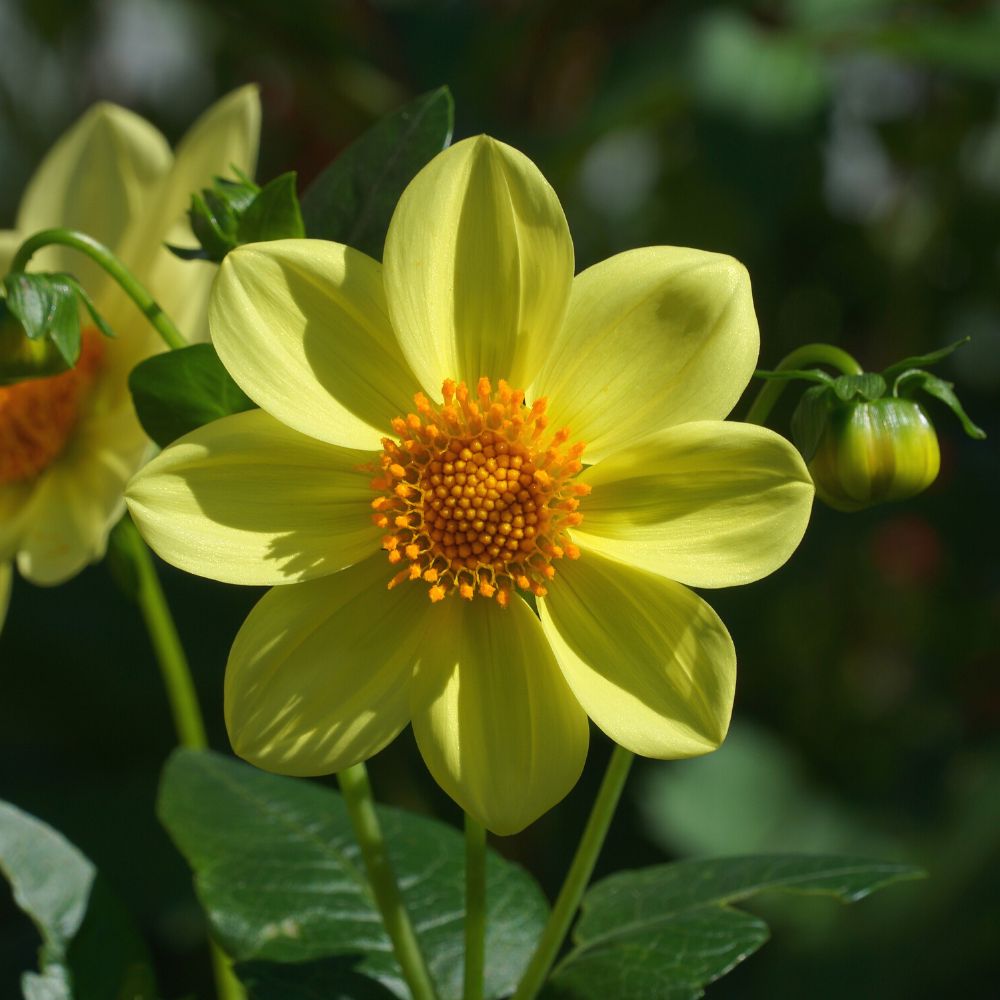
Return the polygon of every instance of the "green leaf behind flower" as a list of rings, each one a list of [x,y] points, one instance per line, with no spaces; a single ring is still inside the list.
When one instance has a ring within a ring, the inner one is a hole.
[[[150,357],[136,366],[129,375],[129,386],[140,422],[149,437],[162,447],[194,429],[224,416],[254,408],[255,404],[231,378],[211,344],[197,344]]]
[[[450,142],[454,115],[453,99],[448,87],[442,87],[419,97],[377,122],[337,157],[313,182],[303,196],[302,211],[308,236],[347,244],[380,261],[390,219],[401,194],[414,175]]]
[[[166,766],[160,792],[159,815],[194,870],[196,887],[218,942],[256,978],[256,997],[352,996],[333,992],[346,955],[358,959],[350,971],[399,997],[409,996],[378,914],[343,802],[338,794],[310,782],[268,774],[216,753],[177,751]],[[462,994],[462,957],[464,949],[464,855],[462,834],[436,822],[387,807],[377,810],[400,887],[441,1000],[457,1000]],[[547,915],[547,905],[535,882],[521,869],[490,852],[487,868],[486,998],[497,998],[511,992],[528,960]],[[316,963],[312,968],[290,967],[286,975],[262,963]],[[320,962],[336,956],[341,962]]]
[[[145,948],[125,912],[98,874],[93,864],[57,831],[10,804],[0,801],[0,868],[9,881],[15,903],[31,918],[42,940],[38,972],[24,972],[21,986],[26,1000],[154,1000],[156,991]]]
[[[843,902],[853,902],[893,882],[921,877],[922,871],[907,865],[833,856],[765,855],[681,862],[613,875],[594,885],[584,898],[582,916],[574,931],[574,949],[557,967],[543,996],[556,1000],[646,1000],[651,997],[673,1000],[692,1000],[703,995],[703,987],[717,979],[758,949],[770,936],[766,925],[758,917],[730,908],[732,904],[772,889],[833,896]]]

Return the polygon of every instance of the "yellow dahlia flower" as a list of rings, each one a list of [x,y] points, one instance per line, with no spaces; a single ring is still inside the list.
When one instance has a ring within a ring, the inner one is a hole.
[[[145,457],[149,444],[136,419],[127,387],[127,374],[138,361],[163,347],[144,317],[111,279],[86,257],[65,248],[49,247],[34,256],[32,269],[75,273],[118,338],[108,341],[92,329],[84,330],[79,365],[60,375],[0,387],[0,562],[15,558],[21,574],[37,584],[59,584],[104,554],[108,532],[123,511],[123,486]],[[206,303],[215,268],[183,263],[164,249],[163,242],[190,243],[185,214],[191,192],[209,184],[213,175],[230,173],[232,165],[253,171],[259,138],[260,112],[256,88],[244,87],[218,102],[195,123],[173,155],[164,137],[148,122],[126,109],[108,103],[95,105],[59,140],[43,160],[23,196],[14,231],[0,231],[0,274],[5,274],[20,243],[37,230],[59,226],[80,229],[107,245],[142,281],[181,328],[194,336],[207,331]],[[0,593],[6,589],[0,572]]]
[[[685,585],[717,587],[750,582],[778,568],[796,547],[807,523],[813,492],[803,460],[782,437],[756,426],[722,422],[751,377],[759,347],[747,271],[732,258],[688,249],[653,247],[623,253],[576,275],[568,227],[556,195],[526,156],[482,136],[459,143],[437,156],[407,187],[391,221],[382,265],[346,246],[317,241],[283,241],[241,247],[223,262],[209,305],[212,339],[229,372],[262,409],[222,419],[191,433],[156,457],[126,489],[131,513],[151,545],[170,562],[191,572],[234,583],[273,585],[238,632],[227,668],[224,709],[235,752],[266,770],[295,775],[331,773],[375,754],[411,722],[422,754],[437,782],[469,813],[496,833],[515,833],[563,798],[581,773],[588,745],[588,716],[615,741],[642,755],[676,759],[711,751],[725,738],[733,700],[736,656],[727,630],[711,608]]]

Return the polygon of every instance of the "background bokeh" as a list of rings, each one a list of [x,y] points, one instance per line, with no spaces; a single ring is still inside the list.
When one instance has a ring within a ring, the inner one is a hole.
[[[245,81],[259,81],[265,108],[260,179],[295,168],[303,184],[379,115],[444,82],[455,92],[457,138],[486,131],[525,150],[551,180],[564,204],[576,243],[578,269],[629,246],[677,244],[733,253],[750,269],[762,332],[762,364],[772,365],[797,344],[822,339],[848,348],[870,369],[969,335],[975,339],[942,368],[990,440],[969,442],[949,414],[931,405],[941,438],[944,470],[934,488],[909,503],[848,516],[817,508],[804,544],[784,569],[759,585],[708,595],[733,632],[741,663],[736,715],[730,742],[712,757],[684,763],[638,763],[598,872],[682,856],[774,850],[842,851],[920,863],[931,877],[848,908],[825,901],[772,896],[763,903],[776,940],[710,991],[711,997],[986,997],[1000,969],[1000,576],[998,572],[1000,325],[1000,16],[996,3],[896,3],[885,0],[775,0],[744,4],[496,0],[492,2],[184,2],[180,0],[0,0],[0,228],[11,225],[21,189],[50,142],[94,100],[106,97],[154,120],[172,141],[214,98]],[[156,775],[174,740],[152,655],[135,612],[102,565],[54,591],[17,583],[0,648],[0,795],[55,825],[91,857],[141,919],[166,997],[210,996],[209,968],[188,873],[154,818]],[[216,748],[222,749],[221,684],[228,644],[257,594],[163,571],[191,657]],[[551,893],[558,885],[609,751],[597,733],[585,777],[561,807],[498,849],[528,865]],[[429,780],[408,734],[371,763],[380,798],[454,820],[457,810]],[[0,888],[0,996],[18,996],[18,971],[34,962],[34,933]],[[788,404],[777,410],[776,427],[787,430]]]

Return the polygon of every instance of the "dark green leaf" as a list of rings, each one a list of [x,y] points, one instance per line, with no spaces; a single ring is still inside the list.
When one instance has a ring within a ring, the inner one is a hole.
[[[238,977],[247,989],[248,1000],[396,1000],[397,995],[379,982],[356,970],[362,956],[346,955],[298,963],[251,962],[239,963],[235,968]]]
[[[454,112],[452,96],[447,87],[442,87],[416,99],[375,124],[345,150],[312,183],[302,199],[302,211],[308,236],[344,243],[380,260],[391,215],[405,187],[417,172],[450,142]]]
[[[906,865],[830,856],[779,855],[687,861],[613,875],[591,887],[584,899],[581,917],[574,931],[574,949],[555,970],[547,995],[571,1000],[645,1000],[650,997],[695,998],[702,995],[702,987],[720,977],[758,948],[768,938],[767,928],[760,920],[729,908],[731,904],[771,889],[829,895],[850,903],[894,882],[921,877],[921,871]]]
[[[80,349],[80,331],[78,307],[75,289],[60,275],[17,272],[9,274],[3,279],[8,310],[21,322],[28,339],[37,340],[47,337],[54,343],[68,366],[76,365]]]
[[[237,231],[239,244],[291,238],[301,238],[306,235],[296,190],[296,173],[288,172],[273,180],[265,186],[246,209],[239,220]]]
[[[980,440],[986,437],[985,431],[973,423],[966,413],[954,391],[953,383],[948,382],[928,372],[914,369],[902,373],[896,378],[893,389],[894,394],[906,387],[910,395],[918,388],[947,405],[961,422],[964,430],[969,437]]]
[[[196,888],[218,940],[239,961],[304,962],[338,955],[363,956],[356,973],[376,980],[400,998],[408,995],[378,916],[341,797],[314,783],[267,774],[217,754],[177,751],[166,766],[158,806],[162,820],[195,871]],[[461,997],[464,911],[464,857],[462,835],[444,825],[394,809],[379,808],[379,816],[408,910],[442,1000]],[[490,852],[487,871],[488,925],[486,948],[486,997],[500,997],[512,991],[531,954],[548,911],[538,887],[524,871]]]
[[[21,981],[26,1000],[154,1000],[156,993],[145,949],[120,904],[107,888],[88,859],[55,830],[6,802],[0,802],[0,868],[10,883],[15,903],[30,917],[41,937],[40,973],[26,972]]]
[[[887,391],[886,381],[882,376],[874,373],[865,373],[858,375],[842,375],[833,380],[833,390],[837,397],[846,403],[858,396],[871,401],[878,399],[885,395]]]
[[[819,369],[801,370],[769,370],[757,369],[754,373],[754,377],[772,381],[782,381],[801,380],[810,381],[827,385],[832,384],[834,380],[828,373]]]
[[[833,405],[832,391],[827,386],[814,386],[804,392],[791,419],[792,438],[803,457],[808,463],[816,452],[827,424],[830,411]]]
[[[971,337],[966,337],[946,347],[930,353],[906,358],[886,368],[882,373],[883,378],[888,382],[901,373],[909,369],[924,367],[937,363],[950,355],[957,349],[970,341]]]
[[[194,429],[224,416],[252,409],[255,405],[233,380],[210,344],[197,344],[150,357],[135,367],[129,377],[129,386],[139,420],[149,437],[162,447]]]

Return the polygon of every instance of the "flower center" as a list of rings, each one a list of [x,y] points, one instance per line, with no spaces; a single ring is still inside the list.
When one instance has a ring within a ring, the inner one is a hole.
[[[572,481],[581,468],[582,441],[568,446],[568,428],[547,436],[544,398],[525,408],[523,390],[512,390],[502,379],[495,395],[488,378],[480,378],[474,397],[465,384],[445,380],[442,405],[436,406],[421,392],[414,397],[417,411],[391,421],[399,440],[385,438],[372,487],[380,494],[372,503],[375,524],[388,531],[382,542],[392,565],[408,564],[391,579],[389,588],[405,580],[425,580],[432,602],[441,600],[454,589],[470,601],[477,593],[507,606],[514,586],[542,597],[555,573],[553,561],[561,557],[577,558],[580,550],[568,540],[567,530],[583,521],[578,499],[590,492],[589,487]]]
[[[102,337],[96,330],[88,329],[82,333],[80,357],[74,368],[56,375],[23,381],[7,386],[0,386],[0,485],[30,479],[45,469],[62,451],[76,422],[82,404],[96,377],[104,352]]]

